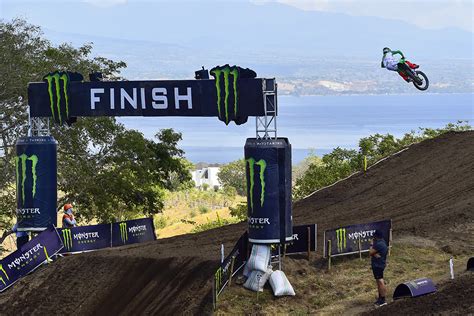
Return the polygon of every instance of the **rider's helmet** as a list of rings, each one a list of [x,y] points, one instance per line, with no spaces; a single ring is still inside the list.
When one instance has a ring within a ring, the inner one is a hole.
[[[68,211],[68,210],[73,208],[74,207],[70,204],[65,204],[64,206],[64,210],[65,212]]]
[[[383,54],[385,54],[391,51],[391,49],[387,47],[384,47],[383,50]]]

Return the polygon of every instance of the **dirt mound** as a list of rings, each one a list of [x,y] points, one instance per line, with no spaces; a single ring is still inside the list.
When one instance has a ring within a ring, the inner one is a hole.
[[[66,257],[46,267],[23,279],[0,296],[0,314],[41,314],[45,313],[106,314],[206,314],[211,312],[211,280],[219,262],[221,242],[229,251],[246,228],[246,222],[196,234],[180,236],[143,244]],[[293,212],[295,224],[318,223],[318,239],[322,241],[322,232],[326,229],[348,224],[391,218],[393,222],[395,239],[406,235],[428,237],[448,252],[473,252],[474,216],[472,209],[474,201],[474,171],[474,132],[446,134],[436,139],[417,144],[369,169],[365,174],[359,174],[295,203]]]
[[[366,313],[366,315],[407,315],[434,314],[457,315],[469,315],[474,313],[474,303],[472,299],[474,296],[474,273],[468,272],[457,277],[456,279],[441,285],[437,292],[432,294],[416,298],[402,299],[396,301],[382,308]]]

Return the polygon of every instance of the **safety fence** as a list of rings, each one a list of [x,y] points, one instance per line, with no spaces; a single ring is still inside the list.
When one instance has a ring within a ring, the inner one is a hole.
[[[368,252],[371,246],[375,231],[378,230],[381,232],[390,252],[392,239],[392,220],[384,220],[382,221],[352,225],[326,230],[323,237],[324,243],[323,257],[328,257],[328,267],[330,270],[331,264],[331,259],[334,257],[359,253],[359,257],[364,252]]]
[[[87,252],[109,247],[114,247],[149,241],[156,240],[155,229],[151,218],[138,219],[108,224],[93,225],[68,228],[61,228],[49,227],[20,248],[6,257],[0,260],[0,292],[2,292],[12,285],[22,277],[32,272],[42,265],[51,262],[51,258],[62,254]]]

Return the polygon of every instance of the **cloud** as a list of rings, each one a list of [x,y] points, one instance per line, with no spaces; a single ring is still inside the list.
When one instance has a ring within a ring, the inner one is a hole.
[[[397,19],[428,29],[436,29],[448,27],[455,27],[474,32],[473,26],[474,10],[474,6],[472,0],[373,0],[270,0],[263,0],[266,2],[276,2],[281,3],[309,11],[323,11],[347,14],[357,16],[371,16],[385,18]]]

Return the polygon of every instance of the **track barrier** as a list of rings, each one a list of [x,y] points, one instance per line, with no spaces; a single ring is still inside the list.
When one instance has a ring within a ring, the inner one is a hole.
[[[474,257],[472,257],[468,260],[467,265],[467,271],[474,271]]]
[[[0,292],[2,292],[12,285],[22,277],[34,271],[43,264],[52,262],[51,257],[67,253],[73,254],[97,250],[110,247],[120,246],[149,241],[156,240],[153,222],[152,218],[143,218],[115,223],[85,226],[81,226],[70,228],[56,228],[52,225],[42,232],[19,249],[6,257],[0,260]]]
[[[376,230],[380,230],[382,233],[388,247],[388,254],[390,256],[392,240],[392,220],[384,220],[382,221],[352,225],[342,227],[335,229],[326,230],[324,233],[323,242],[324,243],[323,256],[328,259],[328,269],[331,269],[331,262],[333,257],[354,254],[359,254],[359,258],[362,259],[362,253],[369,251],[373,235]]]
[[[424,295],[435,292],[436,290],[435,284],[433,282],[430,278],[422,278],[406,282],[398,285],[395,289],[393,296],[394,300],[406,297],[416,297]]]

